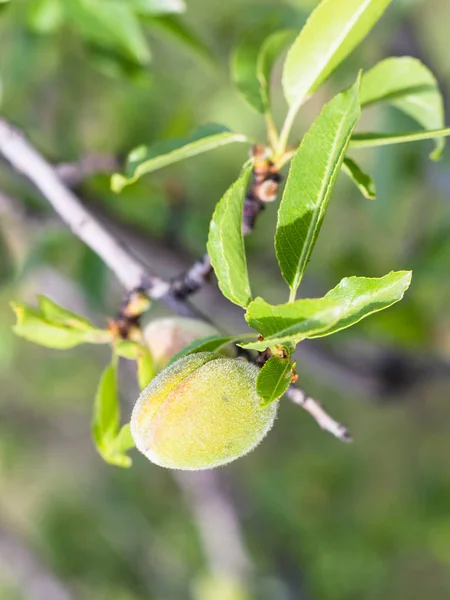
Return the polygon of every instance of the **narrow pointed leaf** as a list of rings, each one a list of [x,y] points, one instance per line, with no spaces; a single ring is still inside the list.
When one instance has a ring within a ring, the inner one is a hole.
[[[94,325],[82,317],[70,311],[59,305],[46,296],[40,295],[38,297],[38,302],[39,308],[44,317],[50,321],[60,323],[63,325],[77,329],[96,329]]]
[[[149,146],[141,146],[132,151],[128,157],[126,166],[125,175],[114,174],[111,181],[112,191],[119,192],[126,186],[136,181],[144,175],[180,161],[234,142],[248,142],[246,136],[234,133],[224,126],[213,124],[200,127],[190,137],[183,139],[176,138],[159,142]]]
[[[95,399],[92,426],[92,431],[94,439],[98,448],[106,448],[109,443],[116,437],[118,432],[120,415],[119,408],[119,403],[117,391],[117,371],[116,364],[113,362],[104,370],[99,383]]]
[[[411,281],[411,271],[392,272],[381,278],[352,277],[343,279],[337,286],[322,298],[297,300],[296,302],[274,306],[269,304],[260,298],[255,299],[249,306],[246,315],[247,323],[264,336],[264,340],[241,345],[242,347],[261,351],[270,346],[287,342],[296,343],[306,338],[315,338],[330,335],[355,324],[367,316],[384,309],[401,300]]]
[[[120,421],[120,411],[118,394],[117,389],[117,362],[114,360],[104,371],[100,380],[95,399],[92,426],[92,434],[97,449],[99,453],[105,461],[116,466],[125,467],[129,467],[132,463],[131,458],[124,454],[127,450],[134,446],[129,429],[129,425],[125,425],[119,431]]]
[[[292,366],[289,359],[281,359],[277,357],[271,357],[264,365],[258,375],[257,382],[257,393],[261,400],[261,405],[265,406],[279,399],[283,395],[290,385],[292,377]]]
[[[309,95],[317,89],[369,32],[384,12],[392,0],[323,0],[311,14],[289,52],[285,62],[283,76],[283,86],[285,95],[293,111],[297,110]]]
[[[139,351],[137,359],[137,367],[138,383],[141,390],[143,390],[150,382],[156,374],[154,363],[151,355],[149,351],[143,346],[139,346]]]
[[[16,315],[17,322],[13,329],[15,334],[28,340],[43,346],[60,350],[72,348],[86,341],[83,336],[83,332],[58,324],[51,323],[38,311],[22,303],[12,303],[11,305]]]
[[[276,61],[285,48],[293,41],[295,32],[290,29],[286,29],[275,32],[267,38],[262,46],[258,56],[257,65],[257,76],[261,90],[261,96],[264,112],[270,111],[270,82],[272,70]]]
[[[334,98],[324,109],[303,139],[292,161],[282,200],[279,208],[275,244],[278,261],[284,278],[291,289],[291,297],[294,297],[302,278],[321,227],[326,210],[353,131],[360,115],[358,96],[359,78],[353,87]]]
[[[352,180],[363,196],[369,199],[375,199],[376,193],[375,185],[372,177],[362,171],[358,164],[350,158],[346,157],[343,162],[342,169],[349,177]]]
[[[417,59],[410,57],[392,57],[381,62],[372,69],[364,74],[361,83],[361,106],[368,106],[381,102],[388,102],[415,120],[426,130],[436,130],[445,127],[445,120],[443,100],[437,81],[431,71]],[[431,156],[437,160],[441,155],[446,142],[441,136],[435,140],[436,148]]]
[[[327,329],[307,337],[314,338],[330,335],[355,324],[367,316],[384,309],[401,300],[404,294],[409,287],[412,275],[411,271],[392,272],[385,276],[380,278],[349,277],[342,280],[337,287],[327,293],[324,298],[338,303],[340,310],[339,320]]]
[[[417,131],[397,133],[355,133],[352,137],[350,143],[350,148],[365,148],[414,142],[418,141],[429,140],[440,136],[445,137],[450,136],[450,128],[445,128],[445,129],[425,131]]]
[[[270,17],[249,30],[241,38],[233,54],[231,61],[231,75],[236,86],[250,106],[260,113],[266,112],[268,105],[268,88],[272,66],[280,52],[288,42],[286,31],[279,31],[281,18],[277,15],[271,15]],[[291,31],[289,39],[294,39]]]
[[[244,201],[249,177],[251,172],[251,168],[247,168],[244,173],[227,191],[216,207],[210,226],[207,248],[222,293],[231,301],[243,307],[247,306],[251,299],[251,293],[247,270],[247,266],[242,227],[242,218]]]

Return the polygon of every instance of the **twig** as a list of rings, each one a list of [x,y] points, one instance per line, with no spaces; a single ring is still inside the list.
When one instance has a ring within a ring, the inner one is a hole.
[[[94,155],[88,155],[75,162],[60,163],[54,167],[59,178],[67,185],[71,187],[79,184],[89,177],[99,174],[111,174],[121,168],[121,162],[117,157],[113,156],[92,154]]]
[[[0,119],[0,152],[9,163],[36,186],[70,228],[76,236],[89,246],[105,263],[129,292],[143,287],[150,297],[160,299],[169,293],[170,285],[159,278],[149,273],[144,266],[87,211],[79,200],[62,182],[55,170],[25,138],[21,133],[4,119]]]
[[[278,169],[268,158],[266,150],[263,146],[256,145],[252,148],[253,172],[252,181],[244,201],[242,221],[242,230],[245,237],[253,232],[258,216],[265,208],[267,204],[276,200],[281,177]],[[202,289],[212,272],[212,267],[209,255],[207,253],[186,271],[182,273],[172,280],[172,290],[178,299],[184,299]]]
[[[348,443],[353,441],[352,437],[346,427],[335,420],[323,409],[321,405],[310,397],[302,390],[294,386],[290,386],[285,394],[292,402],[300,406],[309,413],[323,430],[327,431],[342,441]]]

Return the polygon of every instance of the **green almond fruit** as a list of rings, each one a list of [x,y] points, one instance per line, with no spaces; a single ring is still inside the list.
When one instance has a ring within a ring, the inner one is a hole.
[[[184,470],[195,470],[210,469],[230,462],[246,454],[255,448],[271,429],[277,413],[278,401],[262,408],[256,390],[256,382],[259,370],[256,366],[240,359],[228,358],[205,352],[185,356],[156,376],[141,394],[133,410],[131,421],[131,432],[137,448],[152,462],[163,467]]]

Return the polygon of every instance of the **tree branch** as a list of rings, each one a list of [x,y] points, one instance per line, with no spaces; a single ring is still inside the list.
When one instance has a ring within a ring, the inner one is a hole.
[[[73,162],[60,163],[55,166],[55,171],[58,176],[67,186],[72,187],[81,183],[86,179],[94,175],[103,174],[111,174],[121,168],[121,162],[117,157],[110,155],[101,155],[93,154],[82,157],[80,160]]]
[[[327,431],[340,440],[344,442],[349,443],[353,441],[352,437],[347,428],[335,420],[325,411],[321,405],[310,397],[302,390],[294,386],[290,386],[285,394],[293,403],[300,406],[309,413],[323,430]]]
[[[49,202],[78,238],[85,242],[105,263],[115,274],[130,295],[136,292],[142,292],[152,299],[161,300],[176,313],[183,316],[200,316],[186,301],[187,297],[201,288],[211,272],[211,264],[207,254],[183,274],[175,278],[169,283],[148,272],[142,263],[122,244],[85,208],[77,197],[61,180],[56,171],[26,139],[21,133],[4,119],[0,118],[0,154],[20,173],[30,180]],[[247,207],[252,206],[252,211],[248,208],[247,213],[244,204],[243,225],[244,235],[252,232],[256,218],[267,202],[271,202],[276,199],[280,177],[275,167],[267,158],[263,147],[256,145],[253,149],[254,166],[252,183],[246,198]],[[290,387],[289,394],[290,398],[310,413],[322,427],[343,441],[347,441],[351,439],[346,429],[328,416],[323,409],[298,388]]]
[[[64,184],[58,176],[55,170],[15,127],[11,125],[4,119],[0,117],[0,152],[13,168],[23,175],[34,184],[76,236],[89,246],[105,263],[117,277],[128,292],[137,289],[144,289],[152,299],[160,299],[169,293],[170,287],[168,283],[149,273],[143,265],[89,213],[75,195]]]

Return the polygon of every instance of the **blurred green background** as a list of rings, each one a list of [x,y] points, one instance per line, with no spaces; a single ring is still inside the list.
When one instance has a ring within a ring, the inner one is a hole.
[[[134,467],[125,471],[103,463],[90,441],[89,421],[96,384],[109,353],[91,346],[63,352],[47,350],[13,336],[11,299],[31,301],[39,292],[104,324],[121,302],[120,289],[100,261],[62,226],[36,191],[1,163],[0,190],[20,204],[0,203],[0,600],[413,600],[450,598],[450,404],[447,397],[450,378],[450,149],[439,164],[428,161],[431,142],[352,153],[375,178],[378,194],[376,201],[364,200],[346,180],[340,180],[302,288],[304,295],[322,294],[347,275],[381,276],[393,269],[413,269],[413,284],[405,299],[393,308],[329,339],[303,344],[297,357],[301,385],[352,431],[357,443],[347,446],[324,434],[304,411],[283,400],[275,429],[255,452],[216,472],[179,475],[154,466],[134,451]],[[1,110],[54,162],[73,161],[92,152],[122,157],[136,145],[186,133],[208,121],[220,122],[264,141],[264,121],[247,107],[229,81],[229,55],[239,35],[280,2],[188,0],[184,15],[140,18],[153,58],[147,66],[138,66],[127,49],[109,47],[71,22],[59,23],[50,1],[14,0],[0,5],[0,46]],[[246,150],[234,145],[149,175],[117,196],[109,191],[109,176],[94,176],[76,188],[85,203],[161,275],[172,277],[202,253],[213,208],[246,159]],[[448,107],[450,72],[448,53],[449,0],[396,0],[369,37],[302,111],[294,137],[299,137],[327,99],[351,81],[359,67],[367,68],[388,55],[417,56],[437,74]],[[287,298],[273,253],[276,206],[267,208],[247,244],[254,289],[276,303]],[[212,284],[195,299],[224,329],[240,331],[244,323],[240,312],[226,302]],[[364,115],[363,130],[400,131],[414,128],[407,118],[384,106]],[[285,6],[288,22],[299,28],[315,1],[293,0]],[[137,394],[128,364],[120,371],[125,415]],[[277,68],[273,90],[278,125],[285,109]],[[153,307],[150,317],[164,312]]]

